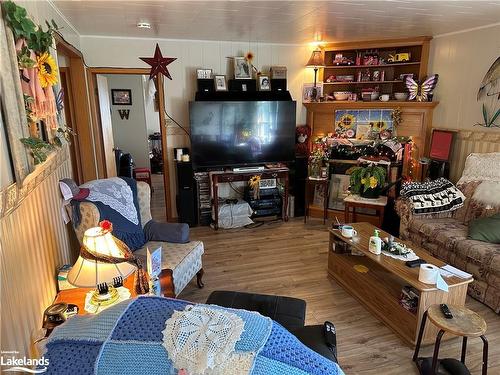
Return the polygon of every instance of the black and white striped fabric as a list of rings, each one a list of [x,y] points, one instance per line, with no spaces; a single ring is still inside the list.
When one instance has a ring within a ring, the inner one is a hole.
[[[410,182],[404,183],[400,192],[401,196],[409,199],[413,206],[413,214],[421,214],[453,211],[463,206],[465,197],[459,189],[455,185],[445,178],[440,178],[436,180],[425,182]]]

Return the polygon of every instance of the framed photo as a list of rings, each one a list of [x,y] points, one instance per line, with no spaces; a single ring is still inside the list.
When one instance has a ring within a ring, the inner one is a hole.
[[[112,98],[112,104],[115,105],[132,105],[132,97],[131,90],[129,89],[113,89],[111,90]]]
[[[197,69],[197,79],[211,79],[212,77],[212,69]]]
[[[251,65],[247,60],[245,57],[234,57],[234,73],[235,79],[252,79],[252,69]]]
[[[271,85],[269,76],[265,75],[262,75],[258,77],[258,85],[259,91],[270,91],[271,89]]]
[[[314,99],[313,94],[314,83],[308,83],[304,84],[303,88],[303,92],[302,101],[304,102],[319,101],[319,98],[324,95],[323,94],[323,82],[322,84],[321,82],[316,84],[316,96]]]
[[[272,79],[286,79],[287,75],[287,68],[284,66],[272,66],[270,69],[270,74]]]
[[[214,76],[215,86],[215,91],[227,91],[226,76],[224,75],[216,75]]]

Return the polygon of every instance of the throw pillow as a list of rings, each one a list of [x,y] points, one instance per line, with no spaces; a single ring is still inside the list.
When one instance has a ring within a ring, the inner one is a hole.
[[[472,239],[486,242],[500,244],[500,213],[489,217],[485,217],[470,221],[469,228],[468,237]]]

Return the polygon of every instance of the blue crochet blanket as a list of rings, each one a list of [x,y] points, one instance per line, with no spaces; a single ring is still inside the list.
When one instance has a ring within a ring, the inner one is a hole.
[[[49,362],[46,374],[68,375],[79,374],[133,375],[140,374],[156,375],[179,374],[193,375],[192,371],[176,369],[171,356],[167,349],[164,332],[167,322],[175,312],[188,311],[193,304],[179,300],[157,297],[139,297],[121,303],[93,316],[75,316],[54,330],[47,343],[47,351],[44,356]],[[249,355],[252,359],[246,372],[235,371],[234,366],[229,373],[236,374],[269,375],[269,374],[298,375],[312,374],[323,375],[327,374],[340,375],[344,374],[337,364],[328,360],[305,346],[294,336],[277,323],[256,313],[243,310],[229,309],[211,305],[196,305],[196,307],[204,307],[234,314],[242,320],[244,324],[241,335],[235,345],[233,354],[239,356]],[[202,335],[204,343],[210,334]],[[221,372],[211,372],[211,374],[224,374]]]

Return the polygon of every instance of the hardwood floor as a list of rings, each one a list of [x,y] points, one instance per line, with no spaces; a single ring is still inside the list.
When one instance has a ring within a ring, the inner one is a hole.
[[[196,288],[195,279],[185,289],[178,298],[196,302],[204,302],[213,290],[233,290],[284,295],[301,298],[307,301],[306,324],[321,324],[326,320],[332,321],[337,327],[339,362],[346,374],[409,375],[418,373],[411,359],[413,352],[399,337],[366,310],[334,281],[327,276],[327,262],[328,232],[320,219],[311,219],[304,225],[301,218],[296,218],[287,223],[270,222],[253,229],[220,230],[216,232],[208,227],[191,228],[191,238],[204,241],[205,253],[203,260],[205,289]],[[482,315],[488,324],[487,337],[489,341],[489,375],[500,374],[500,317],[489,308],[468,297],[466,306]],[[482,345],[479,339],[469,339],[467,351],[467,364],[472,374],[481,374]],[[442,343],[440,357],[460,357],[461,339],[456,338]],[[432,356],[432,346],[426,346],[421,350],[421,355]]]
[[[161,222],[166,222],[165,192],[163,178],[163,174],[151,174],[152,186],[151,205],[151,213],[154,220]]]

